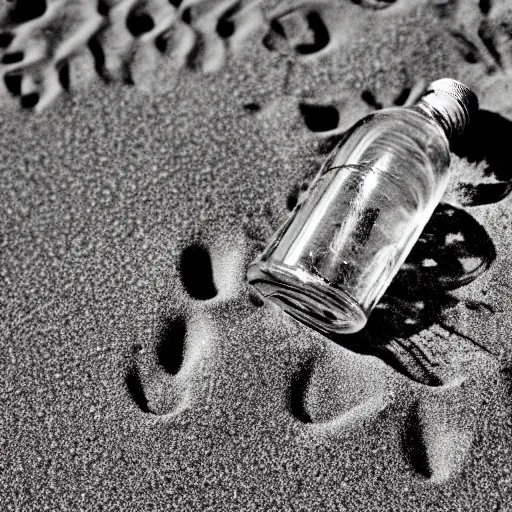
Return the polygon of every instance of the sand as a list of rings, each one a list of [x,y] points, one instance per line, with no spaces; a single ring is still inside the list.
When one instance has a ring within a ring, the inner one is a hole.
[[[0,501],[2,510],[230,510],[471,511],[512,510],[512,418],[511,295],[509,134],[512,130],[512,11],[505,1],[371,0],[303,3],[214,1],[170,3],[163,0],[103,2],[51,0],[44,2],[2,2],[2,56],[0,192],[0,401]],[[461,80],[476,90],[483,108],[467,136],[453,145],[453,182],[434,218],[363,334],[329,340],[263,302],[246,285],[245,269],[302,194],[330,149],[354,121],[377,108],[411,103],[427,82],[445,75]]]

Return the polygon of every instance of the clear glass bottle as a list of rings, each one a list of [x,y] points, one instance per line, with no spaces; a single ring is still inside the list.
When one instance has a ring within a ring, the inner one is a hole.
[[[265,298],[276,303],[288,313],[321,332],[332,333],[352,333],[363,328],[371,311],[382,296],[412,248],[442,197],[449,179],[449,139],[463,131],[478,106],[477,98],[471,90],[457,81],[445,78],[431,83],[415,106],[390,108],[375,112],[356,123],[331,154],[311,184],[305,196],[273,237],[264,251],[248,268],[248,280]]]

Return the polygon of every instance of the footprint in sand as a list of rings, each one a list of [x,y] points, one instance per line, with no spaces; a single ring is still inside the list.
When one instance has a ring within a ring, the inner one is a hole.
[[[408,381],[392,378],[390,369],[373,357],[352,354],[334,344],[326,344],[323,353],[305,359],[291,375],[289,382],[287,406],[289,414],[302,426],[302,435],[320,442],[324,438],[329,442],[339,436],[345,438],[348,430],[357,429],[364,424],[369,429],[381,429],[383,421],[390,424],[390,431],[394,431],[398,442],[391,442],[391,449],[401,456],[410,468],[411,476],[437,484],[454,477],[463,470],[479,437],[485,416],[489,414],[487,407],[489,403],[481,389],[484,382],[498,378],[499,370],[497,362],[481,354],[475,356],[470,366],[465,368],[466,372],[437,387],[423,386]]]
[[[132,399],[142,412],[160,416],[167,415],[175,415],[190,407],[195,403],[197,392],[203,384],[202,380],[208,356],[211,352],[215,336],[215,332],[207,315],[196,314],[190,319],[178,312],[161,321],[153,347],[149,353],[143,353],[140,346],[134,347],[133,362],[127,372],[125,380],[128,391]]]
[[[316,55],[327,47],[331,40],[329,31],[324,21],[324,16],[320,9],[315,8],[315,3],[310,4],[305,4],[296,8],[277,13],[272,17],[268,31],[263,40],[263,44],[268,50],[286,54],[292,53],[298,56],[305,56]],[[318,7],[322,7],[322,3],[318,3]]]
[[[473,378],[468,381],[460,381],[442,388],[421,390],[410,406],[402,431],[402,448],[404,457],[416,477],[429,480],[433,484],[440,484],[462,471],[477,437],[482,427],[482,418],[486,405],[479,385],[485,377],[480,375],[480,379]]]
[[[140,354],[140,347],[135,348],[134,361],[126,376],[126,384],[132,398],[142,411],[159,415],[178,413],[189,405],[192,399],[191,392],[193,385],[192,379],[200,371],[198,367],[214,336],[213,329],[204,315],[192,313],[186,316],[176,310],[162,315],[162,319],[156,330],[156,339],[149,354]],[[191,244],[182,251],[178,265],[181,283],[192,302],[207,302],[213,300],[218,294],[217,286],[214,279],[210,253],[203,244]]]
[[[449,382],[438,387],[421,386],[402,379],[392,378],[390,369],[373,357],[352,354],[334,344],[325,344],[323,352],[311,357],[306,357],[291,375],[289,382],[287,407],[290,415],[302,426],[301,435],[318,443],[325,439],[327,443],[338,437],[346,438],[348,431],[360,428],[364,424],[368,430],[378,431],[383,428],[395,432],[388,449],[394,450],[407,464],[412,478],[425,480],[433,484],[441,483],[463,471],[482,430],[485,416],[489,414],[488,407],[489,402],[482,391],[483,383],[492,378],[497,379],[499,373],[498,364],[486,358],[484,364],[473,362],[472,369],[467,375],[454,378]],[[383,422],[390,426],[383,427]]]
[[[303,360],[291,375],[288,390],[288,409],[293,418],[312,429],[319,435],[343,431],[348,425],[356,425],[366,419],[373,417],[385,408],[392,393],[385,366],[374,359],[353,354],[329,342],[321,354],[310,356]]]
[[[352,0],[345,2],[331,2],[323,0],[316,0],[309,2],[302,2],[292,7],[284,2],[276,7],[269,17],[270,20],[268,30],[263,39],[263,44],[268,50],[305,61],[321,58],[326,54],[339,48],[344,44],[351,41],[366,30],[371,30],[377,20],[385,21],[386,16],[394,16],[398,14],[415,8],[421,3],[416,0]]]
[[[223,247],[218,246],[211,252],[204,243],[193,243],[184,248],[177,263],[181,284],[188,297],[180,308],[170,306],[160,315],[161,319],[154,329],[154,340],[146,351],[139,345],[133,347],[132,362],[127,371],[125,380],[128,391],[132,399],[142,412],[158,415],[175,415],[203,400],[205,394],[207,402],[211,397],[215,380],[212,375],[216,349],[218,344],[215,326],[208,311],[209,307],[217,303],[227,301],[238,296],[241,282],[242,262],[240,258],[240,252],[227,242]]]

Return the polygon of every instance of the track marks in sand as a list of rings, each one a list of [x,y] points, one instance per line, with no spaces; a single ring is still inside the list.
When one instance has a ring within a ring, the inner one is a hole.
[[[155,86],[154,77],[160,73],[170,73],[180,68],[206,73],[220,70],[229,56],[238,54],[252,34],[261,33],[261,43],[267,50],[285,55],[290,66],[297,60],[311,61],[337,49],[389,16],[414,9],[421,3],[414,0],[352,0],[340,5],[326,1],[303,3],[291,8],[283,3],[272,12],[263,14],[263,8],[257,0],[213,0],[209,1],[127,0],[94,3],[86,1],[52,0],[31,2],[18,0],[5,8],[0,24],[1,73],[23,82],[19,88],[22,105],[41,110],[63,91],[89,81],[97,74],[107,82],[119,81],[144,88]],[[509,7],[502,1],[465,2],[453,0],[448,2],[435,2],[431,7],[445,27],[464,64],[482,65],[486,73],[509,72],[512,64],[512,26],[509,22]],[[372,90],[364,91],[366,102],[374,109],[385,103]],[[10,93],[19,90],[5,83],[4,91]],[[62,80],[60,71],[67,68],[69,78]],[[24,95],[32,95],[30,101],[22,100]]]
[[[155,81],[164,87],[168,80],[168,75],[182,68],[195,72],[210,73],[220,70],[230,55],[235,54],[249,35],[264,22],[258,3],[253,0],[220,0],[197,2],[188,1],[171,3],[164,0],[154,0],[150,2],[136,2],[127,22],[123,23],[124,13],[114,13],[110,14],[111,24],[97,38],[97,46],[101,47],[106,62],[102,75],[105,80],[121,80],[148,89],[154,87]]]
[[[390,370],[374,358],[357,356],[331,344],[326,344],[324,352],[304,361],[291,375],[288,409],[293,419],[302,425],[301,435],[318,443],[323,439],[330,439],[347,435],[348,430],[379,428],[384,420],[395,439],[394,448],[408,466],[413,477],[426,480],[433,484],[438,484],[454,477],[464,469],[485,417],[489,412],[486,408],[488,403],[482,391],[483,383],[490,378],[496,378],[499,365],[481,366],[471,375],[456,378],[438,388],[416,385],[390,378]]]
[[[97,6],[87,1],[54,0],[29,2],[19,0],[5,10],[0,21],[0,72],[4,75],[15,75],[21,77],[20,95],[38,93],[38,101],[31,107],[41,111],[62,91],[93,79],[95,73],[107,82],[118,81],[132,85],[140,80],[145,87],[148,73],[154,76],[160,68],[173,69],[184,67],[206,73],[219,70],[231,52],[236,52],[248,35],[265,22],[257,1],[249,0],[216,0],[204,2],[156,0],[125,0],[109,3],[102,1]],[[66,88],[60,78],[60,71],[65,64],[70,70]],[[12,93],[14,89],[6,84],[5,91]]]
[[[150,328],[150,339],[134,348],[125,378],[126,387],[131,398],[142,412],[163,416],[177,414],[201,401],[206,394],[210,398],[215,381],[208,369],[215,359],[216,328],[211,319],[210,307],[237,299],[242,291],[242,279],[244,251],[237,240],[226,240],[221,244],[208,245],[201,241],[194,240],[182,250],[177,260],[178,281],[184,289],[184,298],[179,307],[169,304],[165,298],[158,318]],[[257,307],[262,305],[260,299],[254,295],[251,301]]]
[[[21,96],[20,103],[27,108],[41,110],[51,102],[64,89],[59,72],[69,63],[71,58],[85,47],[90,37],[100,29],[104,21],[103,17],[98,13],[93,3],[85,1],[72,3],[61,0],[50,0],[46,3],[41,1],[31,2],[16,2],[5,10],[4,15],[0,21],[2,45],[3,49],[1,71],[8,92]],[[21,81],[20,88],[9,87],[8,78]]]
[[[34,3],[19,0],[7,9],[0,21],[0,44],[2,64],[0,71],[3,75],[14,75],[22,81],[19,95],[37,95],[37,102],[20,101],[26,106],[35,103],[30,107],[40,111],[61,92],[86,83],[98,75],[106,82],[117,81],[146,88],[154,87],[155,77],[165,73],[174,73],[179,67],[207,74],[220,70],[230,55],[237,55],[252,35],[261,33],[261,44],[269,50],[306,59],[317,58],[342,43],[345,38],[337,36],[348,28],[343,20],[346,16],[337,11],[346,8],[320,1],[291,8],[280,6],[266,17],[258,0],[213,0],[209,1],[123,0],[116,2],[101,1],[97,3],[85,1],[58,0],[38,1]],[[368,13],[393,4],[377,0],[363,0],[356,6],[348,5],[359,11]],[[11,93],[17,89],[6,85],[3,91]],[[358,31],[359,20],[347,36]],[[69,69],[62,81],[61,69]]]

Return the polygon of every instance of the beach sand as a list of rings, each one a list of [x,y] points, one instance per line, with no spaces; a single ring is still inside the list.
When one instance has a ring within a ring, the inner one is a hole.
[[[512,407],[510,201],[510,138],[512,131],[512,8],[507,1],[348,0],[301,2],[199,1],[132,0],[99,2],[50,0],[46,2],[2,2],[2,58],[0,184],[0,508],[7,511],[56,510],[235,510],[470,511],[512,510]],[[412,103],[427,83],[444,75],[461,80],[477,92],[482,108],[467,135],[453,145],[453,182],[427,229],[363,333],[329,340],[262,301],[246,284],[245,269],[297,201],[329,151],[354,121],[378,108]]]

